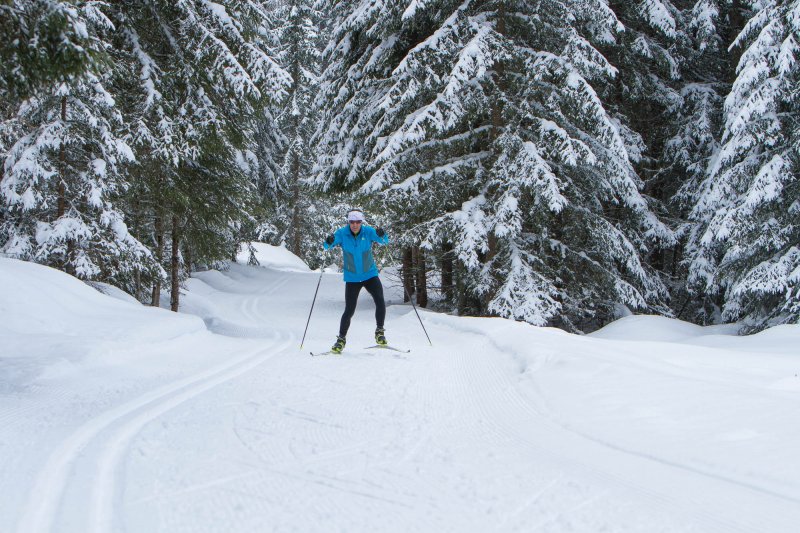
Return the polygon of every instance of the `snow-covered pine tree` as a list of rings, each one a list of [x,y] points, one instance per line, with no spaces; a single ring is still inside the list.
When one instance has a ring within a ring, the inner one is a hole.
[[[249,0],[225,0],[206,2],[148,0],[144,2],[118,3],[110,7],[111,17],[118,29],[117,49],[124,53],[136,75],[117,81],[127,97],[125,107],[131,122],[131,142],[141,156],[135,197],[128,199],[142,234],[171,273],[172,307],[177,308],[178,287],[184,272],[180,265],[189,262],[207,264],[233,256],[245,225],[251,221],[256,198],[257,162],[254,142],[256,128],[266,105],[285,91],[291,77],[272,59],[268,40],[269,14],[263,3]],[[161,280],[155,280],[152,301],[158,303]]]
[[[692,7],[684,10],[682,19],[685,30],[678,41],[681,63],[680,98],[668,113],[669,125],[672,135],[665,144],[654,181],[658,181],[665,200],[671,195],[669,206],[681,239],[680,244],[662,256],[659,267],[670,279],[673,308],[681,319],[685,317],[705,323],[715,312],[715,301],[699,298],[686,288],[687,265],[684,259],[686,245],[697,227],[687,221],[696,200],[701,184],[705,179],[710,162],[719,151],[722,128],[723,99],[730,89],[729,74],[732,70],[733,59],[728,50],[730,29],[735,20],[731,15],[732,6],[730,2],[717,0],[697,0]]]
[[[660,172],[669,185],[665,187],[684,211],[693,203],[692,199],[706,175],[706,170],[711,159],[719,149],[721,129],[723,95],[729,91],[729,85],[726,81],[729,59],[723,39],[726,11],[719,0],[699,0],[685,15],[687,29],[682,46],[682,76],[679,101],[670,111],[670,125],[675,128],[673,135],[666,142]]]
[[[17,110],[15,140],[4,153],[4,172],[0,190],[6,208],[0,233],[3,253],[57,267],[84,279],[98,279],[129,288],[136,273],[157,268],[149,251],[130,234],[116,200],[126,187],[124,166],[135,158],[122,136],[123,119],[110,92],[112,73],[93,73],[91,64],[83,73],[75,74],[47,89],[40,87]],[[63,8],[69,12],[68,34],[73,31],[80,33],[86,56],[92,60],[109,52],[108,36],[114,27],[101,11],[104,2],[80,2]]]
[[[614,82],[600,94],[613,117],[618,121],[636,172],[644,181],[651,208],[674,228],[679,227],[679,219],[669,209],[669,202],[683,181],[683,176],[674,165],[665,165],[665,150],[673,150],[667,154],[674,156],[674,147],[667,147],[679,134],[684,121],[683,113],[693,113],[694,94],[686,95],[688,100],[684,102],[682,90],[685,83],[683,70],[687,54],[692,50],[686,30],[688,16],[684,7],[689,2],[678,0],[636,0],[632,1],[613,1],[608,4],[626,28],[614,44],[601,48],[620,71]],[[646,262],[658,270],[668,285],[681,286],[671,282],[677,247],[672,248],[660,247],[647,255]]]
[[[685,28],[684,15],[671,0],[637,0],[633,1],[610,1],[609,6],[625,27],[613,43],[601,46],[618,71],[618,75],[602,95],[609,109],[619,121],[633,161],[638,171],[647,181],[648,192],[660,200],[669,199],[669,189],[675,190],[674,184],[658,182],[659,159],[666,139],[671,136],[674,112],[681,104],[679,85],[685,40]]]
[[[275,227],[275,241],[284,243],[294,253],[307,260],[319,246],[319,241],[305,234],[316,221],[306,216],[313,203],[305,181],[309,178],[315,157],[311,138],[316,125],[312,112],[318,86],[320,41],[319,28],[323,15],[316,9],[312,0],[278,0],[273,10],[274,32],[278,51],[276,59],[292,78],[292,83],[287,89],[288,97],[272,107],[275,121],[269,131],[263,131],[264,146],[259,153],[262,157],[260,191],[268,207],[269,219]]]
[[[25,132],[18,115],[21,103],[41,91],[51,90],[55,85],[75,78],[96,66],[97,62],[103,55],[103,50],[95,45],[95,36],[88,33],[86,25],[74,2],[55,0],[15,0],[0,3],[0,66],[0,162],[5,161],[8,151]],[[5,201],[0,206],[0,224],[11,217],[6,212],[10,208]],[[0,232],[0,246],[4,245],[8,235]],[[4,175],[4,165],[0,163],[0,182]]]
[[[797,59],[800,52],[800,0],[767,0],[754,5],[756,9],[733,45],[743,50],[731,92],[725,100],[725,128],[721,150],[711,165],[692,214],[699,228],[690,243],[690,282],[699,290],[724,293],[723,321],[742,321],[746,330],[759,329],[778,323],[797,323],[800,319],[800,203],[800,120],[800,66]]]
[[[596,91],[618,74],[598,50],[598,43],[611,45],[622,26],[603,1],[536,2],[520,0],[465,1],[388,3],[369,1],[348,3],[339,16],[327,57],[321,102],[325,118],[319,137],[322,152],[316,181],[324,188],[358,186],[366,194],[381,193],[404,240],[430,249],[452,249],[459,266],[456,282],[463,309],[472,301],[477,310],[541,324],[557,324],[573,330],[595,327],[613,316],[615,306],[665,311],[666,290],[658,277],[641,259],[655,241],[672,242],[673,235],[652,213],[640,193],[641,183],[633,169],[622,128],[606,111]]]
[[[94,9],[97,2],[80,2],[65,0],[8,0],[0,4],[0,66],[0,96],[0,106],[27,99],[39,90],[74,78],[90,69],[103,54],[94,43],[95,37],[86,25],[83,15],[86,9]]]

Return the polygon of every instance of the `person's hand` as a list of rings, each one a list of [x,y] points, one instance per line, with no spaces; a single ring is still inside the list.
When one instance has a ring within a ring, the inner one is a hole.
[[[379,237],[383,237],[385,234],[385,232],[382,227],[381,229],[380,227],[376,229],[376,233]]]
[[[334,235],[330,234],[332,235],[327,236],[325,240],[325,241],[328,245],[332,245],[334,242]]]

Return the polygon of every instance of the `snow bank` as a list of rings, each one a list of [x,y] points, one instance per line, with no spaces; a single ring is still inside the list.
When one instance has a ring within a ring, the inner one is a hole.
[[[36,337],[51,336],[85,337],[121,341],[133,338],[138,340],[155,341],[205,329],[202,321],[196,317],[177,314],[106,295],[75,278],[57,270],[37,264],[6,258],[0,258],[0,292],[3,296],[0,302],[0,337],[8,337],[6,342],[30,336]],[[0,357],[11,355],[5,348]]]
[[[260,266],[273,269],[280,270],[302,272],[306,272],[310,270],[308,266],[297,256],[288,250],[283,245],[279,246],[275,246],[264,243],[256,242],[252,242],[251,244],[255,250],[255,256]],[[247,246],[248,243],[242,243],[241,250],[237,255],[237,262],[241,264],[248,264],[250,253]]]
[[[800,325],[784,325],[770,328],[754,335],[738,336],[739,324],[730,324],[707,326],[701,326],[678,320],[659,316],[645,315],[623,317],[586,336],[593,338],[620,341],[642,341],[687,344],[736,351],[800,354]]]
[[[630,315],[615,321],[588,335],[590,337],[611,340],[672,342],[682,342],[699,337],[710,335],[722,335],[735,336],[739,326],[734,324],[715,326],[701,326],[679,320],[653,315]]]

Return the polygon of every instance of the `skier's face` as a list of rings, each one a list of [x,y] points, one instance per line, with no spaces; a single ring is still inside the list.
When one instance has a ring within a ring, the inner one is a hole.
[[[352,232],[352,233],[357,235],[360,231],[361,229],[362,221],[349,221],[349,226]]]

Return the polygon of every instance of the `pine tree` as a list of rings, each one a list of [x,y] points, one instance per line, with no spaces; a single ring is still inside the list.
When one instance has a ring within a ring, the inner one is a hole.
[[[361,192],[382,195],[404,242],[431,250],[452,249],[460,267],[457,278],[462,308],[575,329],[593,327],[612,317],[616,305],[665,311],[666,290],[656,274],[641,261],[646,250],[657,241],[671,243],[675,237],[654,215],[639,192],[642,185],[633,168],[621,126],[607,113],[597,91],[618,74],[598,49],[599,43],[611,44],[623,27],[602,1],[540,2],[508,1],[411,2],[406,6],[376,2],[352,3],[341,13],[328,51],[323,94],[326,129],[318,135],[323,150],[317,181],[323,188],[360,186]]]
[[[314,130],[313,103],[318,88],[319,58],[319,26],[322,16],[310,0],[281,0],[273,11],[276,24],[274,30],[277,49],[276,59],[293,80],[287,91],[287,99],[273,104],[271,112],[272,122],[263,124],[260,136],[261,174],[259,190],[268,207],[268,214],[276,242],[283,242],[295,254],[306,259],[310,258],[319,246],[318,240],[309,238],[307,230],[316,222],[305,215],[312,206],[311,192],[305,184],[310,175],[315,156],[311,138]]]
[[[123,135],[123,119],[109,90],[112,73],[96,74],[89,70],[57,84],[50,91],[40,87],[18,108],[14,142],[5,153],[4,174],[0,189],[7,211],[0,231],[3,253],[57,267],[84,279],[101,279],[128,288],[131,278],[138,272],[156,268],[148,250],[130,234],[115,199],[127,188],[124,166],[135,158]],[[72,11],[69,28],[82,34],[87,57],[100,58],[108,52],[108,35],[113,27],[100,9],[102,2],[84,2]]]
[[[697,226],[688,220],[702,183],[706,179],[708,166],[720,149],[724,95],[730,91],[729,74],[733,59],[727,48],[730,43],[726,41],[732,21],[730,3],[716,0],[699,0],[690,8],[685,8],[682,19],[684,31],[678,43],[681,63],[680,97],[668,114],[671,137],[666,141],[659,163],[658,173],[654,179],[660,183],[664,198],[669,200],[670,213],[681,236],[680,244],[663,255],[660,267],[670,277],[673,307],[681,318],[687,317],[705,323],[716,313],[716,301],[699,297],[686,287],[687,267],[684,258],[687,244],[693,241]]]
[[[78,77],[93,67],[103,55],[103,50],[96,46],[96,37],[86,23],[86,16],[93,16],[101,2],[95,1],[43,0],[6,0],[0,4],[0,61],[0,93],[4,104],[17,103],[32,96],[41,89]]]
[[[118,30],[117,50],[137,75],[118,80],[121,92],[127,96],[124,106],[131,122],[130,140],[140,154],[135,197],[129,197],[130,210],[136,214],[137,227],[165,268],[171,270],[172,307],[177,309],[178,286],[187,269],[181,268],[189,258],[197,264],[213,264],[235,255],[246,225],[252,223],[256,202],[256,183],[259,169],[254,134],[267,103],[284,93],[290,77],[272,58],[266,33],[270,14],[260,2],[229,0],[213,3],[152,1],[114,4],[110,14]],[[151,297],[157,306],[162,279],[156,279]]]
[[[688,20],[686,39],[683,44],[681,97],[670,111],[675,132],[666,143],[662,160],[662,173],[670,184],[667,189],[683,209],[692,203],[692,198],[705,176],[709,162],[719,149],[723,98],[730,88],[725,81],[728,58],[723,38],[724,10],[717,0],[698,0],[686,16]]]
[[[602,47],[619,72],[602,96],[616,118],[620,121],[631,157],[639,172],[648,182],[648,192],[661,200],[669,198],[669,188],[674,192],[674,184],[660,182],[657,173],[661,153],[666,139],[671,136],[674,112],[682,103],[679,92],[684,57],[685,35],[685,14],[670,0],[638,0],[634,1],[613,1],[608,4],[624,26],[617,39]]]
[[[798,322],[800,315],[800,231],[797,222],[800,211],[800,185],[798,181],[800,136],[798,125],[800,74],[797,59],[800,49],[797,36],[800,29],[800,1],[769,0],[760,4],[733,44],[743,50],[731,92],[725,100],[725,129],[720,152],[711,164],[692,214],[698,228],[690,244],[690,281],[697,290],[712,294],[724,294],[723,321],[741,321],[747,329],[758,329],[777,323]]]
[[[21,122],[18,112],[24,101],[43,91],[51,91],[56,84],[67,82],[97,67],[104,54],[102,48],[97,46],[96,36],[89,33],[83,17],[83,13],[74,2],[54,0],[14,0],[0,3],[0,35],[4,36],[0,41],[0,90],[0,163],[4,162],[9,150],[24,133],[26,125]],[[7,227],[4,223],[12,218],[8,211],[9,207],[4,201],[0,206],[0,225]],[[0,230],[0,247],[5,245],[9,235]],[[87,2],[84,10],[92,11],[97,2]],[[3,179],[5,171],[4,164],[0,164],[0,183]]]

